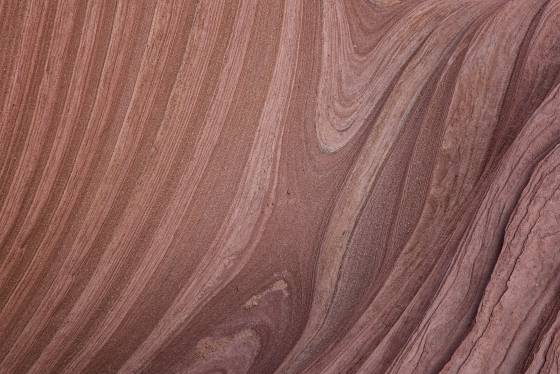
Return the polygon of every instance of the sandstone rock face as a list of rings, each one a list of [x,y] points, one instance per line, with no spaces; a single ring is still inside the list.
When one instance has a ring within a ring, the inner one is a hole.
[[[560,0],[81,0],[2,0],[0,12],[0,373],[228,373],[281,374],[350,373],[560,373]]]

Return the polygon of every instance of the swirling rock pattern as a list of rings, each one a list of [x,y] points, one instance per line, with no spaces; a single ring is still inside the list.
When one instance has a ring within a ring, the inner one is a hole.
[[[560,0],[160,0],[47,0],[2,0],[0,12],[0,373],[556,373],[560,372],[560,24]]]

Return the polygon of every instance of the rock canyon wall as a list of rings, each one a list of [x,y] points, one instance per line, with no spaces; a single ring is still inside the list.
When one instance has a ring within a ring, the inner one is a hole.
[[[0,0],[0,373],[226,373],[230,374],[453,373],[560,373],[560,0]]]

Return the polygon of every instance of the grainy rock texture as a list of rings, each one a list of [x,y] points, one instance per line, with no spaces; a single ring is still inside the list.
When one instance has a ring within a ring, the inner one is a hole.
[[[560,0],[0,0],[0,373],[226,373],[230,374],[401,373],[560,373]]]

